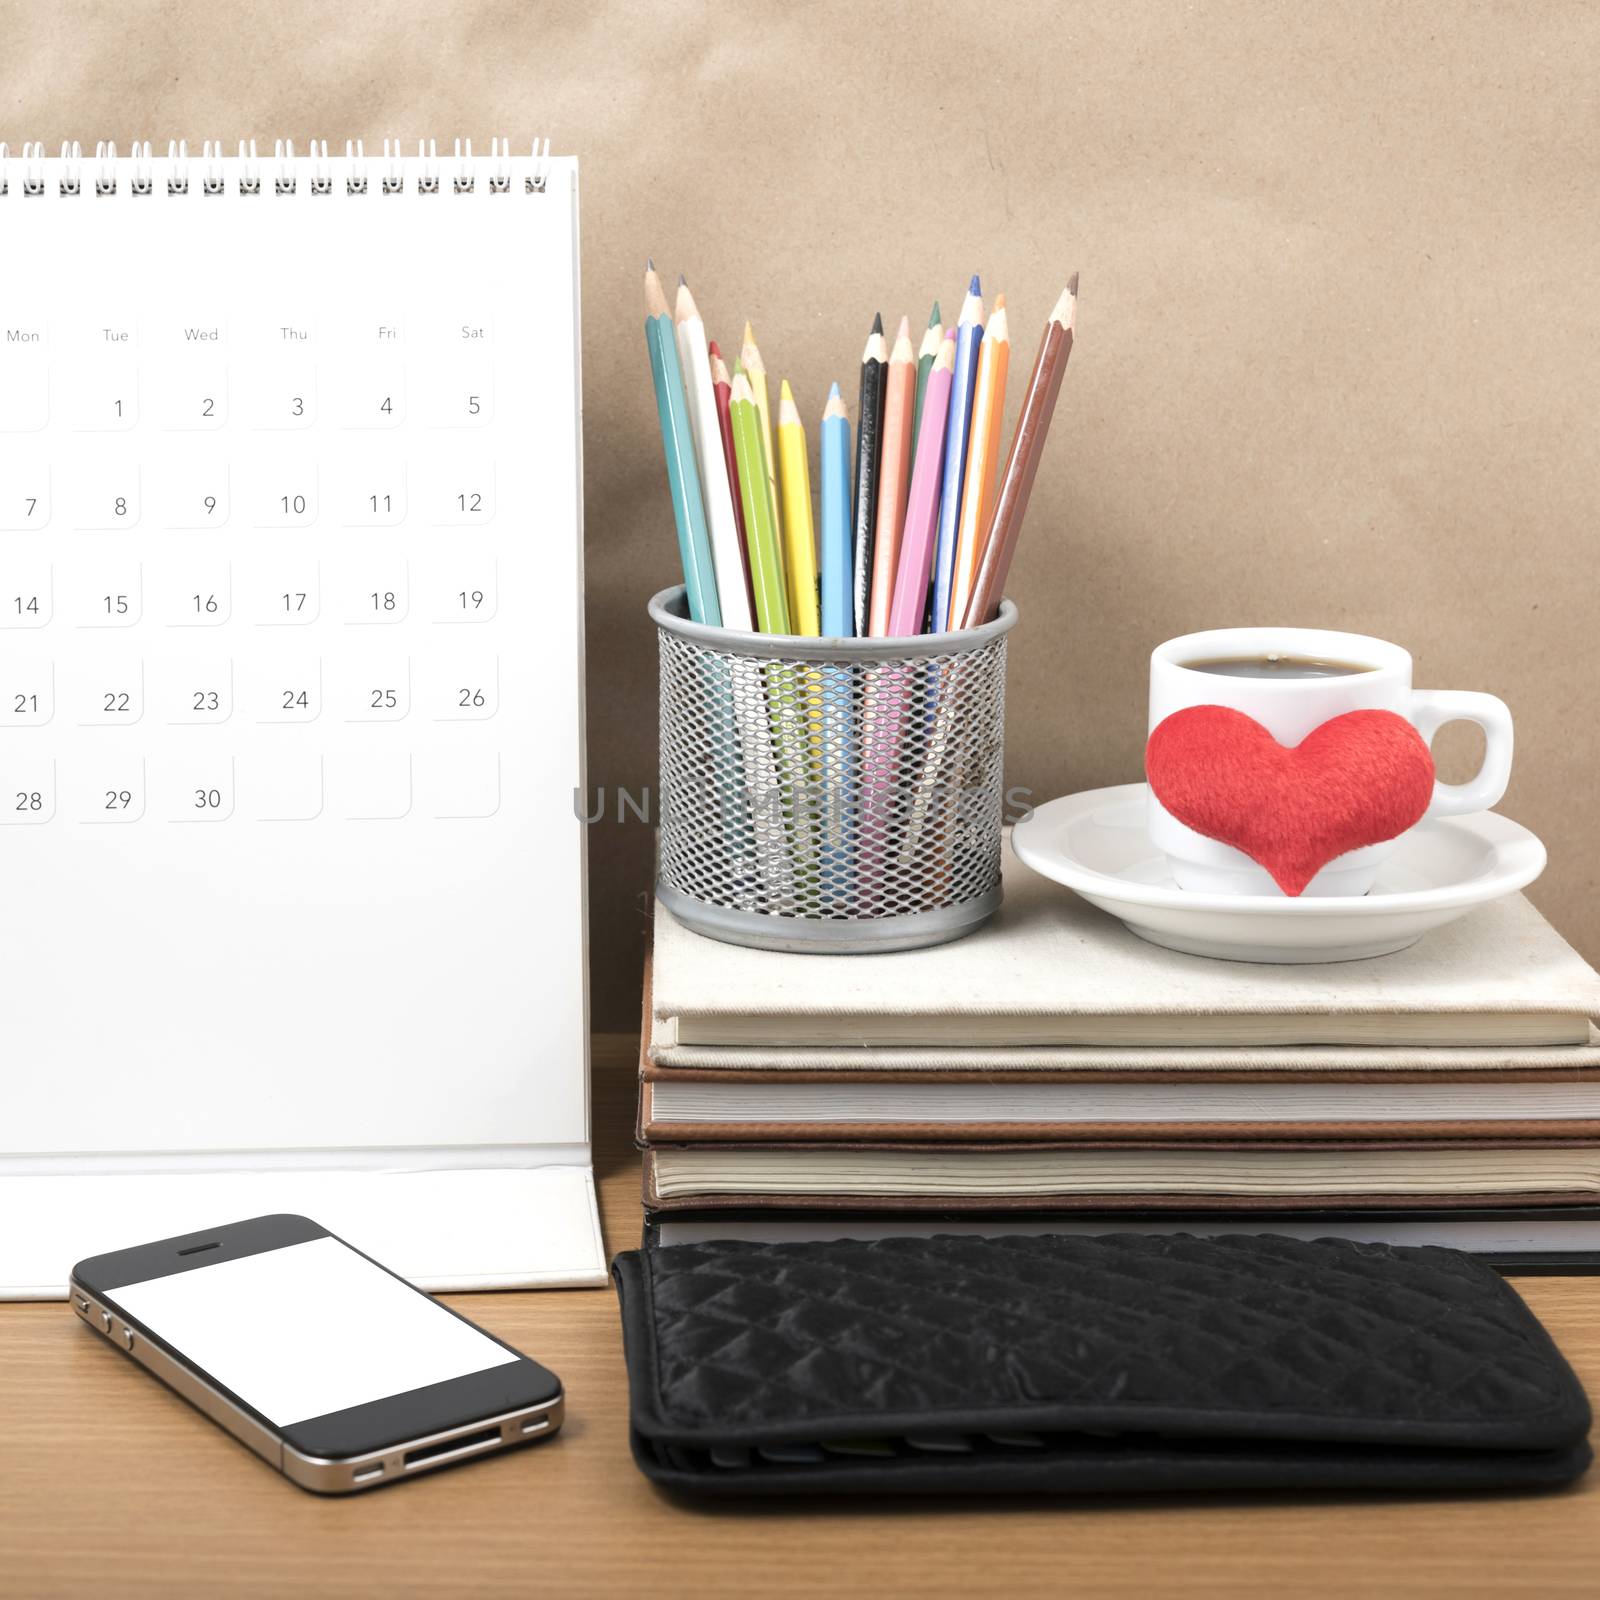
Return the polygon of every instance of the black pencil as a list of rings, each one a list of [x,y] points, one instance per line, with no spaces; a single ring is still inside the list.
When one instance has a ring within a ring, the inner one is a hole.
[[[887,381],[888,353],[880,312],[875,318],[862,357],[855,466],[853,614],[857,637],[868,635],[871,597],[874,536],[878,506],[883,416]]]

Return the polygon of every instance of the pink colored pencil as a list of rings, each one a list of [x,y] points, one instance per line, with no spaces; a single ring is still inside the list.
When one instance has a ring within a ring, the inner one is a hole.
[[[956,341],[954,328],[945,337],[931,369],[924,398],[887,633],[891,638],[921,634],[934,555],[946,423],[952,388]]]

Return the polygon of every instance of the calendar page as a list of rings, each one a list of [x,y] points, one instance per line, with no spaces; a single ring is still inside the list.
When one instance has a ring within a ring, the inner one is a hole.
[[[162,1169],[164,1153],[349,1151],[369,1162],[426,1150],[440,1164],[588,1162],[583,837],[573,797],[582,784],[581,541],[575,162],[558,160],[222,160],[5,160],[0,278],[0,891],[5,899],[0,1138],[12,1160],[109,1156]]]

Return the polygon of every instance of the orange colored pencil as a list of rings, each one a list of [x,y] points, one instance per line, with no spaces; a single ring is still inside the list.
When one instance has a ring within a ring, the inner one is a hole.
[[[953,629],[961,627],[981,560],[993,511],[1000,457],[1009,357],[1009,341],[1004,294],[998,296],[980,347],[950,606],[947,620],[935,624]]]
[[[902,317],[889,359],[883,421],[878,503],[874,539],[873,578],[868,633],[872,637],[887,637],[901,534],[905,518],[913,444],[912,425],[917,373],[916,359],[909,337],[909,318]]]

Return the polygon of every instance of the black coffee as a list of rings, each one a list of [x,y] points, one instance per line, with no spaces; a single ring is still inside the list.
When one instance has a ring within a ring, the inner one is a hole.
[[[1181,664],[1189,670],[1240,678],[1288,680],[1332,678],[1363,673],[1376,669],[1366,665],[1273,652],[1248,656],[1190,661]]]

